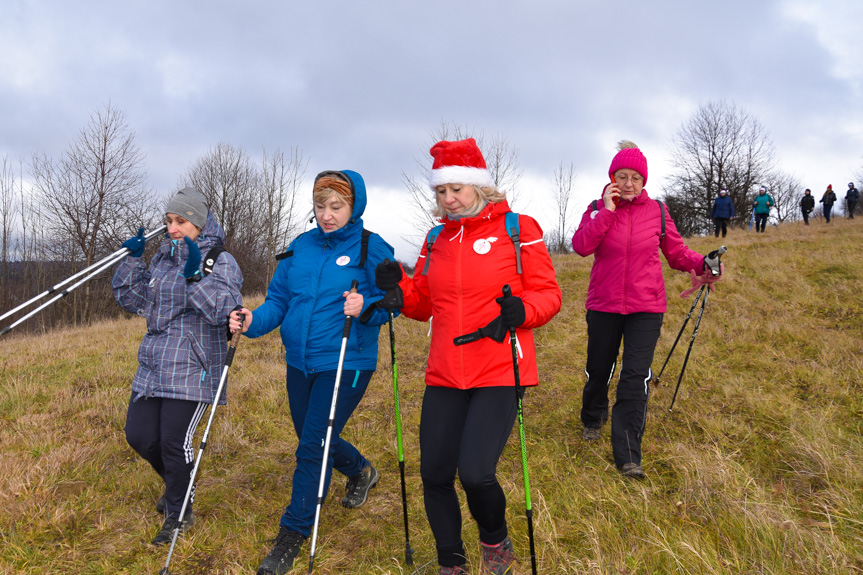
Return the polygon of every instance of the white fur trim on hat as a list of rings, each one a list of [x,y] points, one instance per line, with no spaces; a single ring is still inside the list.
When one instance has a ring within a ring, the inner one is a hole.
[[[433,190],[438,186],[446,184],[461,184],[472,185],[482,187],[494,187],[495,185],[490,173],[487,169],[462,166],[446,166],[435,170],[431,171],[429,183],[430,187]]]

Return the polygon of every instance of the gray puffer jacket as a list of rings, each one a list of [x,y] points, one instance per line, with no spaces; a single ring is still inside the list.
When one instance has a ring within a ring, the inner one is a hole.
[[[125,310],[146,317],[148,331],[138,351],[139,367],[132,383],[132,390],[137,396],[158,397],[213,403],[227,352],[226,327],[228,314],[241,303],[242,273],[235,259],[227,251],[220,254],[212,272],[196,283],[188,284],[182,274],[189,250],[183,241],[175,243],[166,235],[148,268],[141,258],[126,257],[116,269],[112,283],[115,298]],[[203,261],[210,249],[224,244],[224,231],[210,213],[207,222],[196,240]],[[226,394],[222,394],[219,404],[224,404]]]

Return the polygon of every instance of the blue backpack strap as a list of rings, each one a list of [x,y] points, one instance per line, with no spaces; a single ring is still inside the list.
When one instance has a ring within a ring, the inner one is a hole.
[[[430,257],[433,245],[437,237],[443,228],[443,224],[434,227],[429,231],[427,235],[426,242],[427,251],[424,265],[422,275],[426,275],[429,267],[430,261]]]
[[[505,215],[505,222],[506,230],[512,241],[514,246],[516,255],[517,273],[521,275],[522,271],[520,253],[520,239],[519,234],[520,230],[519,221],[519,214],[514,212],[507,212]]]

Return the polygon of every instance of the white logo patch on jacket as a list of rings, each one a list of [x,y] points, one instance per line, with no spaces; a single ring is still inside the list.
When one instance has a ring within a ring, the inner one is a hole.
[[[482,255],[489,253],[491,247],[491,243],[495,242],[499,239],[493,236],[492,237],[479,239],[474,242],[473,247],[474,250],[477,254]]]
[[[336,260],[336,264],[339,266],[345,266],[349,264],[351,260],[349,256],[345,255],[342,256],[341,256]]]

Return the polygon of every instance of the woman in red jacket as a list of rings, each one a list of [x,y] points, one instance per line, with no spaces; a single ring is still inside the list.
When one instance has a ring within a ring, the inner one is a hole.
[[[484,573],[510,574],[513,553],[505,519],[506,499],[496,477],[496,467],[516,417],[513,364],[506,329],[516,328],[519,356],[519,371],[521,386],[536,386],[538,381],[532,329],[546,324],[560,309],[561,294],[539,224],[528,216],[518,215],[518,236],[511,235],[505,224],[509,210],[504,194],[497,190],[474,139],[439,142],[429,150],[434,160],[430,181],[443,227],[435,238],[431,233],[417,261],[413,278],[405,276],[397,263],[379,264],[376,275],[379,288],[389,291],[400,287],[404,297],[403,315],[425,322],[434,317],[420,427],[421,469],[425,508],[435,538],[441,574],[465,574],[466,557],[461,535],[461,514],[454,482],[458,473],[472,515],[479,527]],[[453,339],[482,329],[482,339],[456,347]],[[502,298],[502,286],[511,285],[513,297]]]
[[[573,238],[573,249],[581,256],[594,255],[586,304],[588,341],[586,375],[581,415],[586,441],[599,439],[601,427],[608,418],[608,388],[615,371],[621,340],[624,344],[617,390],[617,399],[611,414],[611,438],[615,464],[625,477],[643,478],[641,440],[645,427],[652,359],[666,309],[666,296],[659,251],[663,253],[672,269],[692,273],[693,286],[719,279],[706,270],[705,258],[685,245],[664,205],[649,198],[645,186],[648,174],[646,158],[633,142],[623,141],[609,168],[610,183],[605,187],[601,202],[591,202]]]

